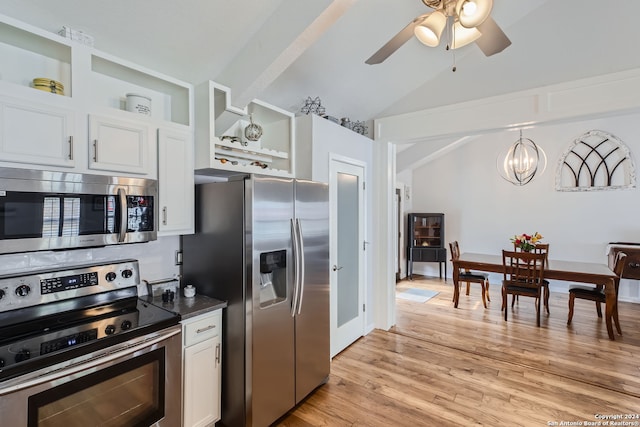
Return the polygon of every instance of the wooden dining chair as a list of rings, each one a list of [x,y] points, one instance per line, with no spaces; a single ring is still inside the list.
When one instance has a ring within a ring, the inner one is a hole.
[[[481,285],[482,295],[482,300],[484,308],[487,308],[486,300],[490,302],[489,287],[489,274],[481,272],[474,272],[467,270],[458,268],[454,273],[454,278],[457,276],[457,282],[454,280],[454,285],[456,288],[453,299],[454,303],[454,307],[458,307],[459,291],[459,282],[466,282],[466,295],[469,295],[470,289],[470,283],[478,283]],[[455,261],[459,259],[460,253],[459,245],[457,241],[449,243],[450,250],[452,258],[451,261],[456,269]]]
[[[529,252],[533,253],[545,255],[544,266],[545,268],[548,267],[548,262],[549,244],[537,243],[534,248]],[[550,293],[549,288],[549,284],[548,280],[544,279],[543,284],[544,304],[547,314],[550,314],[549,305],[549,299]],[[512,295],[512,308],[517,300],[517,295]],[[520,251],[520,250],[514,242],[514,251]]]
[[[602,313],[601,304],[606,303],[606,298],[603,286],[601,285],[596,285],[596,287],[574,286],[569,289],[569,309],[567,325],[571,324],[574,312],[574,304],[576,298],[594,301],[596,305],[597,316],[602,319]],[[615,262],[614,268],[614,272],[618,277],[615,282],[616,300],[617,302],[617,297],[620,277],[623,271],[627,255],[623,252],[618,252]],[[619,334],[621,330],[619,323],[617,309],[614,313],[614,321]]]
[[[528,252],[506,251],[502,250],[503,270],[502,295],[502,310],[504,310],[504,319],[507,320],[508,316],[507,299],[509,294],[516,296],[526,296],[535,298],[536,310],[536,323],[539,328],[540,324],[540,307],[543,300],[544,274],[544,262],[547,255]]]

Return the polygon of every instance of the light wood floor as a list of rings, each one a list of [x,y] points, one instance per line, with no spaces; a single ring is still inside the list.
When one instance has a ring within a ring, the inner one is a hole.
[[[375,330],[357,341],[332,360],[330,380],[276,425],[283,426],[542,426],[605,421],[597,415],[633,416],[640,413],[640,305],[621,302],[619,309],[623,335],[612,341],[608,340],[605,322],[597,318],[594,302],[577,300],[572,326],[567,326],[567,294],[551,293],[549,316],[543,314],[541,328],[535,327],[534,300],[522,297],[513,309],[509,307],[509,320],[505,323],[501,309],[500,287],[496,283],[491,286],[491,301],[487,310],[482,307],[479,285],[472,283],[469,297],[461,293],[459,308],[454,310],[452,301],[453,285],[437,279],[417,278],[397,283],[397,292],[411,288],[435,289],[439,294],[425,303],[396,299],[397,325],[389,331]],[[617,420],[626,421],[639,425],[640,418]]]

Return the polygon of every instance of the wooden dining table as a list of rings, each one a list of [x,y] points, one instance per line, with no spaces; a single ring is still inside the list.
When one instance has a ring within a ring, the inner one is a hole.
[[[605,317],[609,339],[615,340],[612,321],[615,315],[617,332],[622,335],[621,329],[617,320],[617,285],[619,278],[606,264],[556,260],[549,259],[544,272],[544,278],[548,279],[584,283],[603,286],[606,299]],[[458,277],[460,269],[464,269],[488,272],[503,273],[503,264],[502,255],[473,253],[462,253],[458,260],[453,261],[454,271],[453,277],[454,281],[454,298],[456,308],[459,297]]]

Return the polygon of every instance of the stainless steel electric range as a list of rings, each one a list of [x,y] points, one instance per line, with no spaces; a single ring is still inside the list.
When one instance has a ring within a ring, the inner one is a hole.
[[[181,332],[178,315],[138,299],[137,286],[140,281],[138,262],[132,259],[97,265],[88,265],[0,277],[0,412],[10,424],[30,427],[84,425],[119,426],[180,426],[181,364]]]

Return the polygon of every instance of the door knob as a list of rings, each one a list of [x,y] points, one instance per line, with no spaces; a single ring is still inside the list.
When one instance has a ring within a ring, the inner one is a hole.
[[[333,265],[332,270],[335,271],[341,270],[343,267],[341,266],[339,267],[335,265]]]

